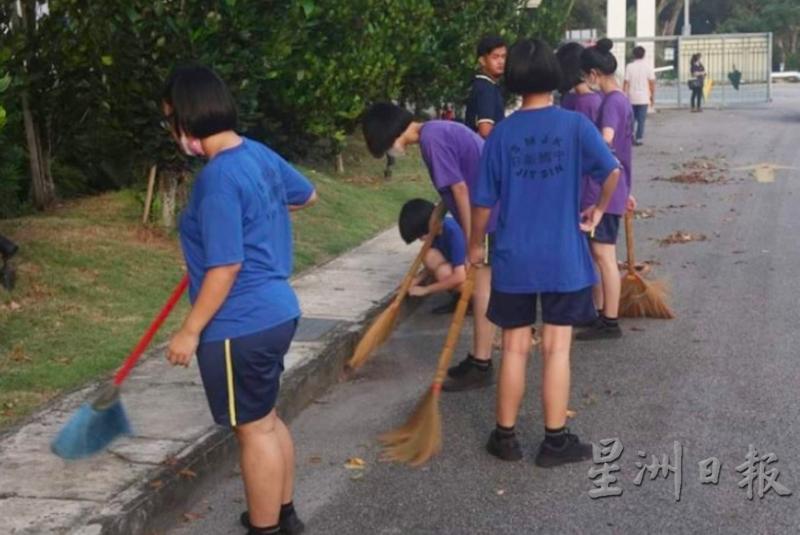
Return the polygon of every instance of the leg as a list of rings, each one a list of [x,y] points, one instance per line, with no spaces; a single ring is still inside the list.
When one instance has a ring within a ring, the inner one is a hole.
[[[276,430],[285,468],[281,504],[287,504],[293,500],[295,461],[295,454],[293,441],[288,428],[282,420],[276,416]]]
[[[572,333],[572,327],[546,324],[545,323],[542,336],[543,375],[542,380],[542,401],[545,423],[545,427],[549,429],[559,429],[565,426],[570,387],[570,353]]]
[[[644,136],[645,124],[647,116],[648,106],[646,105],[638,105],[634,107],[635,111],[637,126],[636,130],[635,139],[637,142],[641,142]]]
[[[526,370],[531,344],[530,325],[517,328],[503,330],[503,356],[501,362],[497,393],[496,412],[496,419],[498,424],[505,427],[511,428],[515,425],[519,409],[525,392]]]
[[[621,287],[620,275],[617,261],[616,250],[616,246],[611,244],[592,242],[592,252],[597,264],[600,273],[603,297],[602,310],[605,317],[614,319],[618,317],[619,303]]]
[[[600,282],[593,287],[593,299],[596,309],[600,311],[603,309],[604,301],[602,275],[597,259],[595,257],[594,261],[595,267],[597,271],[600,275]]]
[[[491,292],[491,267],[485,266],[477,270],[474,290],[473,295],[473,315],[474,323],[473,354],[476,359],[487,362],[491,360],[492,352],[492,344],[495,330],[495,326],[490,322],[486,316]]]
[[[251,525],[258,527],[269,527],[278,525],[281,505],[284,494],[284,484],[287,470],[278,430],[278,419],[274,408],[268,415],[258,420],[235,427],[234,430],[240,446],[240,461]]]

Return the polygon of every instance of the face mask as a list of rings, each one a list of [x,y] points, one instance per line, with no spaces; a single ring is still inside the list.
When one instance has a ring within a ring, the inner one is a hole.
[[[387,155],[393,158],[397,158],[400,157],[405,156],[405,152],[404,148],[399,148],[395,146],[393,146],[387,151]]]
[[[199,156],[203,156],[204,154],[200,141],[196,139],[190,139],[184,134],[182,132],[179,138],[179,143],[182,150],[186,155],[192,157]]]

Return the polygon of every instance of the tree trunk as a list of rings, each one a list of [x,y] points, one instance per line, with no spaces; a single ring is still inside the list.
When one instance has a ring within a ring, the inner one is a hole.
[[[47,158],[50,154],[43,148],[40,131],[35,121],[30,106],[29,97],[26,89],[22,94],[23,117],[28,150],[31,178],[31,196],[35,207],[40,210],[45,209],[52,205],[55,200],[55,187]]]
[[[669,19],[665,22],[663,26],[661,35],[667,36],[671,35],[675,35],[676,27],[682,11],[682,7],[680,3],[676,3],[672,6],[672,10],[669,16]]]
[[[341,152],[339,152],[336,156],[336,172],[339,174],[344,174],[345,170],[343,156]]]
[[[177,176],[171,172],[164,172],[161,177],[159,189],[161,201],[161,209],[162,213],[161,222],[162,226],[169,229],[175,229],[175,223],[176,201],[178,181]]]

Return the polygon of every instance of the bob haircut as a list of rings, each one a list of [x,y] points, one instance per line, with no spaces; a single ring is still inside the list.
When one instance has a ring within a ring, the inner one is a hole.
[[[616,58],[611,52],[613,47],[613,43],[610,39],[604,38],[598,41],[595,46],[585,49],[581,56],[581,67],[585,74],[594,69],[599,71],[605,75],[613,75],[617,70],[618,64]]]
[[[236,104],[225,83],[210,68],[200,65],[188,65],[175,68],[166,81],[162,95],[163,102],[172,108],[171,122],[177,130],[195,138],[202,139],[222,132],[236,129],[238,121]]]
[[[560,65],[562,73],[562,83],[559,90],[563,95],[584,81],[581,69],[581,54],[585,48],[580,44],[575,42],[571,42],[563,45],[558,49],[556,55]]]
[[[521,94],[548,93],[561,88],[562,72],[557,59],[551,48],[544,42],[538,39],[520,39],[510,48],[505,68],[505,79],[508,90],[514,93]]]
[[[425,235],[429,232],[429,221],[434,209],[434,204],[427,200],[419,198],[408,200],[402,207],[399,217],[398,225],[401,236],[405,243],[409,244]]]
[[[372,105],[365,113],[362,119],[362,128],[367,146],[371,154],[377,158],[381,157],[392,147],[394,143],[405,131],[412,122],[412,115],[406,108],[387,102],[379,102]]]

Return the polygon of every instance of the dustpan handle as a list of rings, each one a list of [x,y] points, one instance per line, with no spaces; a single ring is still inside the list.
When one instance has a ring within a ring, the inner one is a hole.
[[[633,215],[631,210],[625,212],[624,218],[626,238],[627,260],[627,268],[629,273],[633,275],[636,271],[634,248],[633,221]]]
[[[140,339],[114,377],[113,382],[114,386],[119,386],[126,379],[149,344],[154,336],[171,312],[183,294],[188,284],[188,273],[181,280],[172,292],[164,306],[152,322],[144,334]]]

